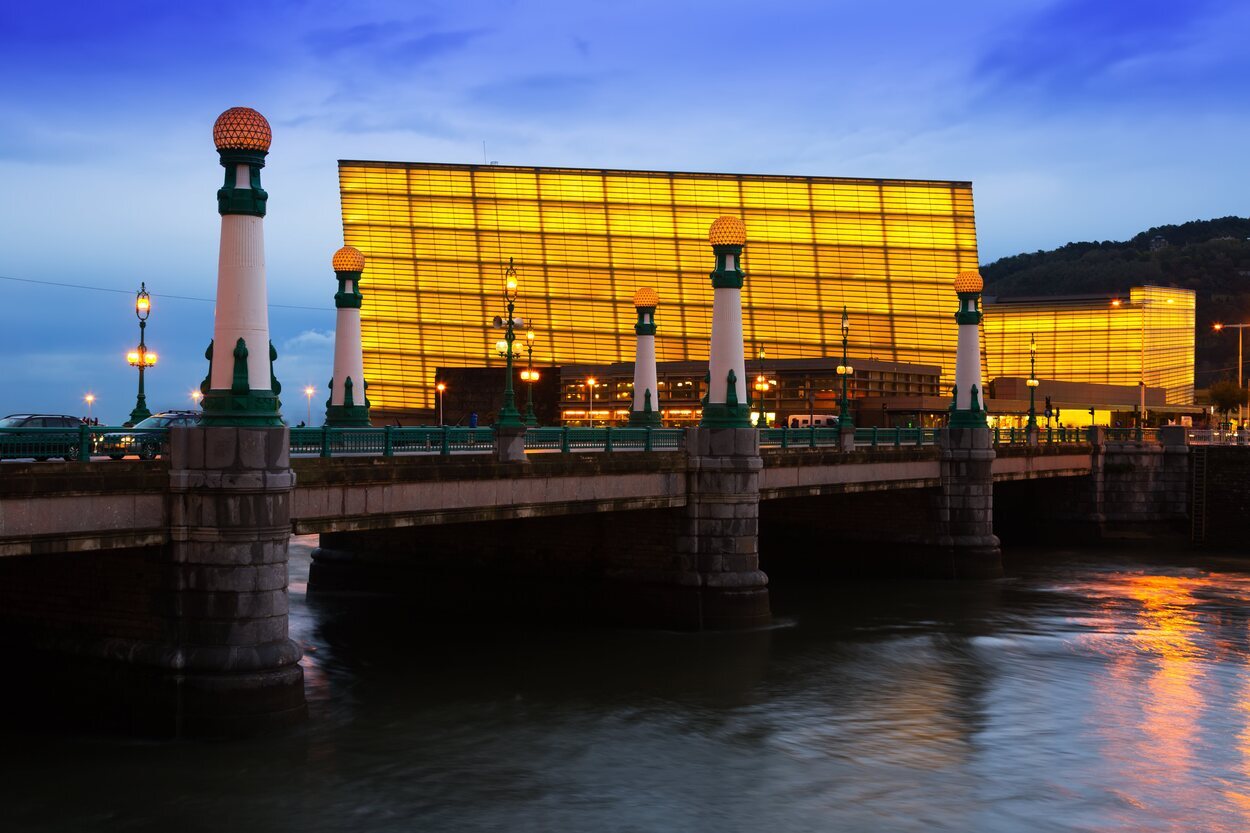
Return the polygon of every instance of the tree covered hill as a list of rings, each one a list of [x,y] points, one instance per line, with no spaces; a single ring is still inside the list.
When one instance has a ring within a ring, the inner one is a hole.
[[[1226,217],[1151,228],[1126,241],[1076,242],[1051,250],[1010,256],[981,267],[986,295],[1005,297],[1108,293],[1126,293],[1131,286],[1149,284],[1193,289],[1197,292],[1196,339],[1196,386],[1203,387],[1216,379],[1236,376],[1237,334],[1231,330],[1217,335],[1210,326],[1215,322],[1239,323],[1250,321],[1250,218]]]

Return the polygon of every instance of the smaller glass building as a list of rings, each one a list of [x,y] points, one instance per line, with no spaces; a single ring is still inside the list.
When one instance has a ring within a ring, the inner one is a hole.
[[[1114,295],[1064,296],[986,299],[982,341],[986,379],[1010,377],[1027,378],[1030,372],[1030,341],[1037,340],[1036,373],[1039,378],[1074,382],[1137,387],[1143,380],[1148,388],[1164,388],[1166,404],[1192,406],[1194,399],[1195,292],[1184,289],[1146,286],[1132,288],[1126,297]]]

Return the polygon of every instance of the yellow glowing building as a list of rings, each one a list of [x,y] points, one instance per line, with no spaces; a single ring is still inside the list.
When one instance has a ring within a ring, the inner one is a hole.
[[[708,227],[719,215],[739,216],[746,222],[744,329],[749,354],[766,347],[770,359],[840,356],[842,307],[849,308],[851,357],[940,366],[944,379],[953,378],[956,334],[951,276],[978,265],[971,184],[948,182],[343,161],[339,165],[345,243],[365,253],[363,347],[372,411],[384,415],[433,408],[436,367],[503,365],[494,347],[499,335],[490,322],[504,313],[501,295],[504,267],[513,258],[521,281],[517,313],[538,330],[534,361],[543,364],[593,364],[633,360],[634,290],[653,286],[663,300],[657,316],[656,358],[662,362],[707,359],[712,307]]]
[[[1127,296],[1081,296],[986,300],[983,324],[983,344],[986,379],[1029,376],[1030,338],[1037,338],[1036,371],[1038,378],[1136,387],[1143,377],[1148,388],[1165,388],[1167,404],[1192,405],[1194,398],[1195,295],[1192,290],[1148,286],[1132,288]]]

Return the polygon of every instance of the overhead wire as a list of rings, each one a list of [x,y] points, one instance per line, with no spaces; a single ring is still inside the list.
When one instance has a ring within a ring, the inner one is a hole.
[[[0,280],[76,289],[127,294],[133,294],[133,290],[51,281],[0,275]],[[194,301],[198,302],[215,303],[215,299],[186,296],[155,292],[150,292],[151,296],[169,299]],[[330,307],[316,307],[276,303],[270,303],[269,307],[325,312],[330,311]]]

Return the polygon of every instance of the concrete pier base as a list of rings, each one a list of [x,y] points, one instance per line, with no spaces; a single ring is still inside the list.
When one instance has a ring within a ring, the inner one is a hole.
[[[168,578],[171,631],[156,664],[177,677],[179,730],[194,734],[247,732],[300,721],[306,714],[300,649],[288,638],[287,560],[290,531],[290,499],[295,480],[289,464],[289,441],[287,428],[200,427],[171,430],[171,494]]]
[[[949,561],[950,575],[955,578],[995,578],[1003,575],[1000,541],[993,531],[993,463],[995,456],[990,429],[979,428],[945,428],[939,432],[940,462],[940,488],[937,498],[937,525],[935,543],[942,552],[942,558]]]

